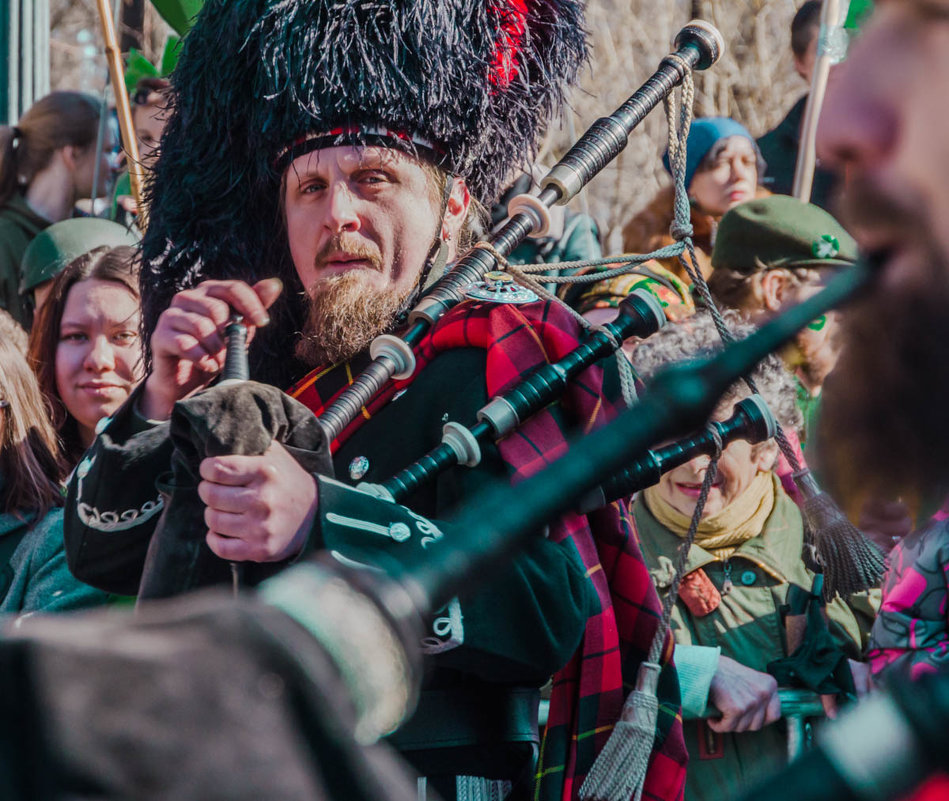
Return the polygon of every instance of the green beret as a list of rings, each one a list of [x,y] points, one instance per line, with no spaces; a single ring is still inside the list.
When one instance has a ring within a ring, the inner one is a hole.
[[[854,263],[857,257],[857,244],[834,217],[819,207],[784,195],[773,195],[740,204],[726,213],[719,222],[711,260],[713,268],[727,268],[747,275],[764,269],[845,267]]]
[[[105,219],[88,217],[70,219],[55,223],[39,233],[26,249],[21,265],[22,278],[19,290],[20,294],[25,294],[39,285],[54,278],[73,260],[97,247],[136,246],[140,238],[121,225]]]

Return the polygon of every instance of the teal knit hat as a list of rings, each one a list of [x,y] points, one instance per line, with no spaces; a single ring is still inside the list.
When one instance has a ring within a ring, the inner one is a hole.
[[[724,214],[719,224],[711,260],[713,268],[726,268],[748,275],[763,269],[786,268],[836,268],[851,266],[857,258],[857,243],[834,217],[819,207],[785,195],[774,195],[740,204]]]

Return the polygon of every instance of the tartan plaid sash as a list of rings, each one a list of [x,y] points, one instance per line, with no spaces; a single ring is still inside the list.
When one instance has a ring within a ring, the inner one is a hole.
[[[534,796],[537,801],[567,801],[576,797],[584,778],[619,717],[625,697],[634,684],[639,664],[645,659],[659,620],[659,601],[638,546],[625,503],[616,503],[587,516],[567,513],[550,526],[550,537],[557,542],[571,536],[593,585],[598,606],[590,614],[580,648],[567,665],[554,676],[548,723],[543,739]],[[537,303],[524,306],[467,302],[455,308],[430,331],[416,349],[418,368],[410,379],[391,382],[332,443],[333,452],[441,352],[458,347],[477,347],[486,350],[486,387],[488,398],[503,393],[536,365],[560,360],[578,346],[580,333],[576,322],[557,304]],[[659,692],[660,708],[657,738],[645,781],[644,798],[670,801],[683,797],[686,757],[678,698],[678,684],[671,665],[672,639],[668,637]],[[499,452],[513,473],[513,484],[528,477],[567,452],[567,434],[549,410],[543,410],[498,444]],[[572,381],[560,404],[575,427],[587,432],[617,415],[620,407],[603,398],[601,369],[594,365]],[[289,391],[317,414],[359,374],[357,364],[316,369]]]

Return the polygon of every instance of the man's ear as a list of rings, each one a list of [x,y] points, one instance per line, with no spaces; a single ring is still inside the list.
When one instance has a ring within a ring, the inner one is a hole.
[[[471,200],[470,192],[464,180],[457,177],[451,177],[452,185],[447,204],[442,227],[442,239],[449,239],[456,238],[461,229],[468,212]]]
[[[760,279],[761,301],[765,310],[771,312],[779,312],[787,301],[790,285],[789,281],[790,277],[789,273],[781,269],[764,270]]]

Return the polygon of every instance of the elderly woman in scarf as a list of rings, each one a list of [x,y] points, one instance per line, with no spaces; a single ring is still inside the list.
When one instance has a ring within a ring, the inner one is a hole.
[[[780,766],[788,746],[779,720],[781,713],[776,680],[766,671],[770,662],[789,656],[783,609],[793,584],[809,594],[815,577],[802,560],[804,533],[801,514],[773,472],[779,451],[773,440],[755,445],[735,440],[722,451],[687,562],[672,620],[676,644],[675,658],[682,688],[685,716],[701,717],[709,704],[718,712],[709,718],[686,721],[685,734],[690,756],[686,790],[686,801],[730,799],[738,788]],[[699,456],[663,475],[658,485],[648,488],[633,500],[632,512],[643,553],[661,595],[672,585],[677,550],[688,530],[710,462],[709,456]],[[633,364],[646,381],[663,365],[717,349],[721,344],[710,317],[704,312],[669,326],[636,347]],[[779,422],[789,430],[801,424],[792,378],[776,357],[770,357],[754,374],[759,390]],[[827,606],[831,638],[850,656],[859,657],[862,637],[855,616],[839,598]],[[735,384],[722,399],[713,419],[727,420],[737,402],[751,394],[744,384]],[[731,317],[730,326],[740,338],[752,329]]]

